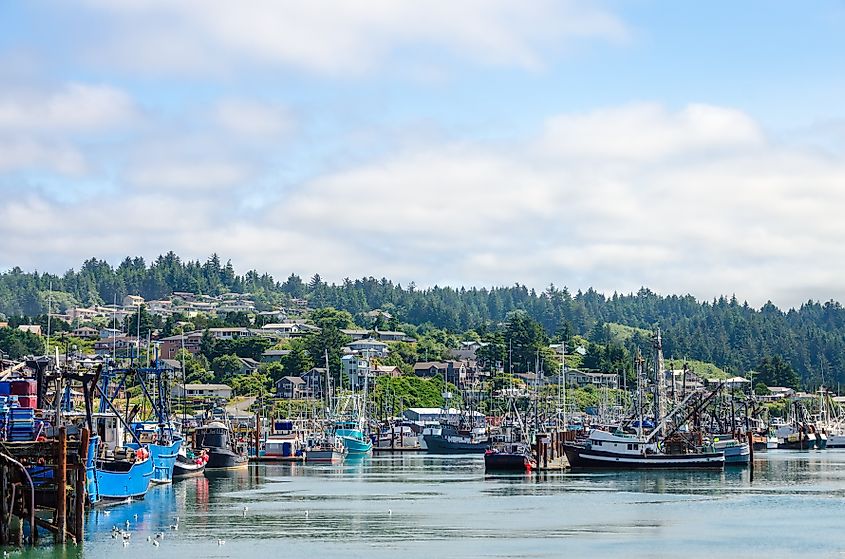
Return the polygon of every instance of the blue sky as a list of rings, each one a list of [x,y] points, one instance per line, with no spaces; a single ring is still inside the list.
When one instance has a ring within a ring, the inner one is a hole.
[[[759,305],[769,299],[785,307],[813,299],[843,298],[840,210],[845,199],[845,3],[616,1],[601,2],[485,0],[419,3],[401,0],[289,2],[284,1],[148,0],[64,2],[39,0],[0,4],[0,189],[6,201],[0,211],[0,267],[62,271],[93,255],[116,262],[128,254],[152,257],[172,249],[191,259],[217,252],[242,271],[252,267],[278,275],[319,273],[330,280],[371,274],[419,284],[490,285],[519,283],[629,291],[645,285],[664,293],[690,293],[705,299],[725,292]]]

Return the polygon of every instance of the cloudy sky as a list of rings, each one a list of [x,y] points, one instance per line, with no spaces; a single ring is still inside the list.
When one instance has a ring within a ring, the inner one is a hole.
[[[0,267],[61,272],[94,255],[117,264],[126,255],[156,256],[171,249],[186,258],[205,258],[214,251],[243,271],[253,268],[284,278],[291,272],[333,280],[370,275],[419,284],[561,286],[627,292],[644,285],[662,293],[691,293],[701,298],[733,293],[753,304],[794,305],[808,299],[845,299],[845,3],[839,0],[809,2],[488,0],[308,0],[80,0],[0,2]]]

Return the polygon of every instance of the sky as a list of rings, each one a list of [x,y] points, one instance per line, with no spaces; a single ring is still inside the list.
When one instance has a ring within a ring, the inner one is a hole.
[[[385,0],[349,1],[225,0],[10,0],[0,5],[0,268],[63,272],[94,256],[117,265],[127,255],[152,258],[172,250],[186,259],[230,258],[238,272],[255,269],[278,277],[319,274],[328,281],[371,276],[424,286],[550,285],[626,293],[644,286],[663,294],[691,294],[701,299],[733,294],[757,307],[769,300],[784,308],[812,300],[845,299],[845,2],[610,0]]]

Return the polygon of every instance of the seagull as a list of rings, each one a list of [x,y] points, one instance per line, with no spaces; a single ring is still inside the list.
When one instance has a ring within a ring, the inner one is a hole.
[[[162,532],[158,532],[160,533],[156,533],[155,536],[156,539],[164,539],[164,533]]]
[[[309,516],[309,511],[306,510],[305,513],[305,517],[308,518]]]
[[[152,537],[151,536],[147,536],[147,542],[151,542],[152,541]]]
[[[131,533],[127,532],[124,532],[122,535],[123,539],[128,541],[129,540],[131,539]]]
[[[218,546],[226,545],[225,544],[225,540],[222,539],[218,539],[217,542]]]
[[[128,529],[130,526],[130,521],[128,520],[126,520],[125,523],[126,528]]]
[[[123,544],[124,547],[128,547],[129,545],[129,541],[124,539]]]
[[[388,509],[388,513],[391,517],[392,515],[392,509]]]
[[[178,524],[172,524],[174,525],[170,525],[170,529],[174,531],[178,530]]]
[[[139,517],[138,514],[134,514],[133,517],[135,521],[137,521]]]
[[[153,540],[152,544],[154,545],[152,546],[158,547],[160,545],[159,541],[155,540]]]
[[[111,514],[111,511],[109,510],[105,510],[107,511],[103,511],[103,514],[107,516]]]
[[[180,519],[179,515],[178,517],[177,515],[174,520],[177,525]]]

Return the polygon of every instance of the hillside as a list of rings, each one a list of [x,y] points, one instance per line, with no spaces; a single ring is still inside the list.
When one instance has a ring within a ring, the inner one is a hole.
[[[797,309],[782,311],[769,302],[758,310],[727,296],[702,302],[689,295],[662,296],[644,288],[635,293],[607,296],[592,289],[574,292],[553,285],[540,292],[519,284],[509,287],[438,287],[418,289],[412,284],[404,287],[385,278],[345,279],[340,285],[326,283],[317,274],[307,282],[293,274],[281,282],[265,273],[251,271],[243,275],[236,274],[230,261],[223,265],[215,254],[205,262],[183,261],[171,252],[148,264],[141,258],[127,258],[116,268],[98,259],[87,260],[78,271],[71,270],[60,276],[25,272],[17,268],[0,275],[0,312],[8,315],[38,315],[46,312],[48,290],[52,283],[54,306],[60,309],[78,305],[108,304],[128,294],[139,294],[148,299],[159,299],[179,290],[213,295],[228,292],[252,292],[258,310],[267,310],[295,299],[307,299],[311,307],[334,306],[360,318],[367,311],[380,308],[396,317],[395,323],[427,324],[459,333],[474,329],[481,335],[505,320],[509,312],[520,309],[541,324],[552,339],[579,334],[594,340],[593,332],[608,323],[611,337],[632,347],[647,346],[647,332],[656,325],[662,327],[666,357],[685,357],[715,364],[733,375],[755,368],[765,356],[781,356],[800,374],[805,384],[845,382],[845,311],[839,303],[809,301]]]

